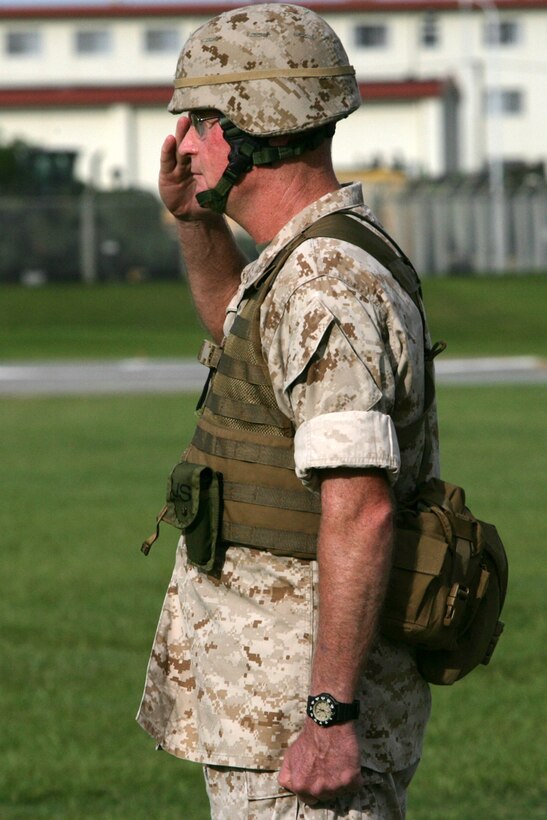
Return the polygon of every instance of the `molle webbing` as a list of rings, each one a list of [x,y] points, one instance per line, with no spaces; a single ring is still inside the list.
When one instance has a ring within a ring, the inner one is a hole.
[[[230,459],[262,465],[279,467],[289,470],[294,470],[294,459],[292,449],[285,449],[268,446],[268,444],[260,444],[255,442],[239,441],[208,432],[203,424],[199,423],[191,445],[220,458]]]
[[[202,360],[212,369],[208,385],[200,403],[201,415],[193,440],[184,457],[187,461],[208,466],[223,475],[223,508],[222,537],[224,541],[267,550],[276,554],[307,558],[315,557],[320,515],[320,498],[304,489],[294,470],[294,427],[277,405],[267,365],[263,356],[260,335],[260,308],[275,278],[293,251],[307,238],[330,237],[346,241],[363,249],[387,267],[416,304],[423,318],[419,280],[411,264],[389,237],[378,236],[377,227],[369,228],[362,218],[354,219],[344,211],[320,219],[288,244],[273,261],[260,280],[247,291],[248,299],[235,319],[222,349],[209,345]],[[415,435],[424,419],[423,415],[418,421],[397,432],[404,442],[405,433]],[[434,397],[432,379],[426,379],[425,414]]]
[[[267,366],[262,353],[259,316],[261,305],[278,270],[277,264],[255,289],[251,290],[247,301],[236,318],[219,355],[207,348],[203,357],[211,363],[212,375],[201,408],[201,416],[192,442],[184,457],[188,461],[209,466],[223,476],[222,488],[223,506],[222,537],[224,541],[271,551],[276,554],[312,558],[315,554],[320,514],[319,497],[304,489],[294,470],[293,424],[278,408]]]
[[[291,555],[311,559],[315,553],[320,506],[319,497],[305,490],[295,474],[292,441],[288,438],[274,438],[269,444],[266,434],[260,444],[256,433],[250,441],[245,439],[250,433],[220,428],[214,423],[215,419],[210,412],[204,412],[193,440],[184,456],[188,461],[209,466],[223,476],[222,486],[223,508],[222,537],[224,541],[268,550],[277,554]]]

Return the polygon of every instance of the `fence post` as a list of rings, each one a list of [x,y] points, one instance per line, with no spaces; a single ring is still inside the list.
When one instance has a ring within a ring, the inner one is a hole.
[[[532,234],[534,238],[533,245],[533,264],[534,268],[539,269],[546,267],[547,263],[547,215],[546,198],[545,193],[541,194],[541,191],[537,191],[530,197],[531,213]]]
[[[80,269],[82,281],[86,284],[94,284],[97,280],[97,258],[95,212],[95,196],[92,188],[85,188],[80,199]]]

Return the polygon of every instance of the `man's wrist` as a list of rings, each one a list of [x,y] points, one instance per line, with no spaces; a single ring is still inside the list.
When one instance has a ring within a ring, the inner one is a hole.
[[[338,701],[334,696],[327,692],[323,692],[316,695],[309,696],[307,704],[307,715],[318,725],[325,728],[334,725],[348,722],[358,718],[360,711],[360,704],[358,700],[354,700],[350,703]]]

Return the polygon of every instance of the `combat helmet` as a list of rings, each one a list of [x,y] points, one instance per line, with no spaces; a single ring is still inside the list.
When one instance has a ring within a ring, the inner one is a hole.
[[[220,212],[224,210],[228,193],[235,182],[255,165],[267,165],[299,155],[318,146],[324,139],[333,135],[336,122],[359,108],[360,98],[354,70],[337,35],[322,18],[307,8],[282,3],[266,3],[239,8],[222,13],[196,30],[184,45],[177,64],[174,93],[169,105],[172,114],[198,109],[215,109],[223,114],[219,121],[230,147],[229,164],[216,187],[197,195],[200,205]],[[289,135],[288,145],[271,146],[269,137]]]

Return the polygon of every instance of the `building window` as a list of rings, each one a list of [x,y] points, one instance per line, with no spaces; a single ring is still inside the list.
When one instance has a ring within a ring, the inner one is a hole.
[[[420,33],[420,44],[425,47],[429,48],[437,46],[440,40],[439,23],[438,15],[431,13],[427,13],[421,18]]]
[[[517,89],[491,89],[486,92],[486,109],[489,114],[494,114],[498,113],[511,115],[523,113],[524,105],[524,96],[522,91]]]
[[[382,24],[368,24],[364,25],[359,25],[355,27],[355,42],[356,46],[366,48],[381,48],[387,46],[387,27]]]
[[[76,53],[84,55],[105,53],[110,50],[111,43],[110,32],[107,30],[84,30],[76,32],[75,39],[75,47]]]
[[[516,20],[504,20],[500,21],[489,21],[485,23],[484,30],[484,43],[489,46],[504,45],[512,45],[518,43],[520,36],[520,28]]]
[[[30,30],[22,31],[15,31],[7,32],[5,45],[6,53],[13,56],[24,55],[32,55],[40,53],[41,43],[39,32]]]
[[[145,31],[145,40],[144,38],[145,51],[149,53],[166,53],[179,51],[181,44],[181,38],[179,32],[173,29],[149,29]]]

